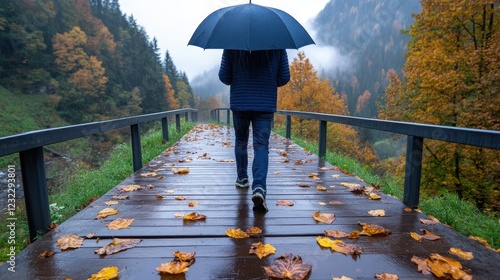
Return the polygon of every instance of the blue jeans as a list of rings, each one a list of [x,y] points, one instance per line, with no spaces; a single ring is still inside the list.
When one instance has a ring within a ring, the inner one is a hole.
[[[254,155],[252,169],[253,180],[252,184],[252,188],[254,191],[256,186],[260,186],[266,191],[266,182],[268,171],[269,149],[269,141],[274,113],[270,112],[244,111],[233,111],[233,121],[235,133],[235,158],[237,169],[237,174],[239,179],[248,178],[247,170],[248,164],[248,150],[249,130],[250,124],[252,125],[253,137],[253,143]]]

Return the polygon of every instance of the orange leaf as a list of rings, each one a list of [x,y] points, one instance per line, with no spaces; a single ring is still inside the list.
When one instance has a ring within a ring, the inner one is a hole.
[[[192,221],[201,220],[205,220],[207,216],[194,212],[191,213],[183,216],[184,221],[185,220],[194,220]]]
[[[185,200],[188,198],[185,196],[178,196],[174,198],[177,200]]]
[[[457,248],[452,247],[449,251],[450,253],[459,257],[466,260],[472,260],[473,258],[473,254],[472,252],[468,252],[461,250],[463,249]]]
[[[115,215],[119,213],[120,212],[116,209],[112,208],[106,208],[98,212],[98,216],[97,214],[96,219],[101,219],[107,217],[111,215]]]
[[[287,279],[300,280],[305,279],[310,272],[313,266],[303,262],[300,256],[295,256],[291,254],[286,254],[276,258],[271,266],[262,266],[265,272],[270,278]]]
[[[172,172],[175,174],[187,174],[189,173],[189,169],[187,168],[182,168],[176,169],[178,168],[172,168]]]
[[[415,232],[410,232],[410,236],[414,239],[419,242],[423,242],[422,241],[424,237],[421,235]]]
[[[335,219],[335,214],[331,213],[320,213],[320,211],[316,211],[312,216],[316,221],[325,223],[330,224],[332,224]]]
[[[249,252],[249,254],[254,254],[256,255],[261,259],[271,254],[275,254],[276,250],[272,245],[268,244],[264,244],[261,242],[256,242],[258,243],[253,243]]]
[[[250,235],[256,235],[262,233],[262,229],[261,229],[257,227],[254,227],[247,229],[245,232]]]
[[[290,206],[290,207],[294,205],[294,202],[287,200],[278,200],[277,203],[277,205],[282,206]]]
[[[87,279],[90,280],[107,280],[116,279],[118,276],[118,267],[114,266],[110,267],[106,267],[102,269],[97,273],[96,274],[92,274],[90,278]]]
[[[438,254],[432,253],[428,259],[426,259],[427,264],[431,270],[434,275],[441,278],[468,280],[472,280],[472,276],[463,271],[461,263],[452,258],[446,257]]]
[[[178,274],[186,272],[189,270],[189,264],[188,262],[178,261],[174,261],[166,263],[161,263],[160,267],[156,267],[157,272],[161,273],[174,274]]]
[[[377,235],[387,235],[391,234],[391,231],[380,226],[372,224],[368,224],[359,222],[357,223],[362,227],[362,231],[359,233],[362,235],[366,235],[370,236]]]
[[[70,235],[66,235],[61,237],[56,241],[56,245],[59,246],[62,251],[73,248],[80,248],[83,244],[84,238],[80,238],[78,235],[74,234]]]
[[[192,202],[188,202],[188,207],[196,207],[199,203],[200,202],[190,201]]]
[[[194,252],[185,252],[177,251],[173,253],[174,257],[183,262],[187,262],[189,265],[189,266],[193,264],[195,260],[195,257],[196,253]]]
[[[226,235],[233,238],[247,238],[250,236],[246,233],[244,232],[239,228],[235,228],[237,229],[227,229],[226,231]]]
[[[133,219],[118,218],[114,220],[107,225],[108,229],[113,230],[118,230],[128,228],[130,228],[130,226],[134,221],[134,219]]]

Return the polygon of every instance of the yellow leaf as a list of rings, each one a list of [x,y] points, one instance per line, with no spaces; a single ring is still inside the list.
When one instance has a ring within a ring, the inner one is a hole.
[[[424,237],[421,235],[415,232],[410,232],[410,236],[414,239],[419,242],[423,242],[422,241]]]
[[[98,216],[97,214],[96,219],[101,219],[109,216],[112,215],[118,214],[120,212],[116,209],[112,208],[106,208],[98,212]]]
[[[195,261],[195,257],[196,253],[194,252],[185,252],[177,251],[173,253],[174,257],[183,262],[187,262],[190,266]]]
[[[61,237],[56,241],[56,245],[59,246],[62,251],[73,248],[79,248],[83,245],[84,239],[75,234],[71,234],[73,235],[66,235]]]
[[[128,239],[114,238],[109,244],[102,247],[93,251],[95,254],[104,255],[109,255],[117,253],[134,247],[138,245],[142,240],[140,239]]]
[[[249,252],[249,254],[255,254],[261,259],[271,254],[275,254],[276,250],[272,245],[268,244],[264,244],[261,242],[256,242],[258,243],[253,243]]]
[[[362,231],[359,233],[362,235],[366,235],[370,236],[377,235],[387,235],[391,234],[391,231],[382,227],[377,225],[371,224],[362,223],[358,222],[358,224],[362,227]]]
[[[332,213],[320,213],[320,211],[316,211],[312,216],[316,221],[325,223],[330,224],[332,224],[335,219],[335,215]]]
[[[90,278],[87,279],[90,280],[109,280],[114,279],[118,277],[118,267],[114,266],[110,266],[112,267],[106,267],[102,269],[97,273],[96,274],[92,274]]]
[[[450,253],[459,257],[466,260],[470,260],[473,259],[473,253],[471,252],[463,251],[462,249],[458,248],[451,247],[449,251]]]
[[[466,280],[473,280],[472,276],[463,271],[461,263],[452,258],[446,257],[438,254],[434,253],[425,261],[434,275],[441,278],[446,278]]]
[[[174,274],[178,274],[186,272],[189,270],[189,264],[188,262],[178,261],[171,261],[173,262],[163,263],[158,267],[156,268],[157,272],[161,273]]]
[[[134,221],[134,219],[133,219],[118,218],[114,220],[107,225],[108,229],[113,230],[118,230],[126,228],[130,228],[130,226]]]
[[[192,221],[199,220],[205,220],[207,216],[194,212],[191,213],[183,216],[184,221],[185,220],[194,220]]]
[[[294,204],[294,202],[287,200],[278,200],[277,203],[277,205],[282,206],[293,206]]]
[[[335,239],[337,240],[333,240],[327,237],[323,237],[319,236],[316,239],[319,245],[322,247],[330,248],[335,251],[338,252],[348,255],[359,255],[364,251],[360,248],[354,245],[345,243],[341,240]]]
[[[385,210],[383,209],[380,209],[376,210],[372,210],[368,211],[369,214],[373,216],[377,216],[381,217],[385,216]]]
[[[247,238],[250,236],[245,232],[244,232],[239,228],[235,228],[237,229],[227,229],[226,231],[226,235],[233,238]]]
[[[380,200],[381,198],[382,197],[374,193],[369,193],[368,195],[369,199],[376,200]]]
[[[189,173],[189,169],[187,168],[172,168],[172,172],[175,174],[187,174]]]
[[[257,227],[254,227],[247,229],[245,232],[250,235],[256,235],[262,233],[262,229],[261,229]]]
[[[316,186],[316,189],[319,191],[325,191],[328,189],[326,187],[322,186]]]

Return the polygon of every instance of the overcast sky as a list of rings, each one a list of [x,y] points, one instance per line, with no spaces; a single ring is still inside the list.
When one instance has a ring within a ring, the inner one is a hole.
[[[220,63],[221,50],[204,50],[198,47],[186,45],[198,25],[204,18],[217,9],[233,5],[248,3],[248,0],[179,0],[175,1],[167,0],[119,0],[121,11],[128,15],[133,15],[139,25],[144,27],[151,40],[156,36],[163,60],[166,50],[168,50],[178,70],[186,72],[189,79],[215,67]],[[331,62],[335,60],[336,54],[335,50],[321,45],[315,37],[314,31],[311,27],[310,22],[325,6],[330,0],[253,0],[252,3],[281,9],[296,18],[306,29],[314,39],[317,45],[306,46],[300,49],[310,58],[316,68],[328,68]],[[296,55],[296,51],[289,51],[289,61]]]

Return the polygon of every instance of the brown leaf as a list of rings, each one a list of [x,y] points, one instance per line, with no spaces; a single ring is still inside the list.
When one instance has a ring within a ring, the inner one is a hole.
[[[397,280],[399,279],[398,275],[394,274],[384,273],[380,273],[382,274],[375,274],[375,278],[379,279],[388,280]]]
[[[254,227],[247,229],[245,232],[250,235],[256,235],[262,233],[262,229],[261,229],[257,227]]]
[[[311,272],[312,266],[308,264],[303,262],[300,256],[295,256],[291,254],[286,254],[276,258],[271,266],[263,266],[264,271],[269,277],[273,277],[279,279],[301,280],[306,278],[306,276]]]
[[[327,236],[335,238],[346,238],[350,235],[348,233],[336,230],[325,230],[325,236]]]
[[[362,232],[361,230],[360,235],[366,235],[370,236],[377,235],[387,235],[391,234],[391,230],[387,229],[384,228],[378,225],[370,224],[369,224],[358,222],[358,223],[362,228]]]
[[[113,196],[112,199],[119,200],[125,200],[130,199],[130,196],[126,195],[120,195],[116,196]]]
[[[56,245],[59,246],[62,251],[69,249],[72,249],[79,248],[83,245],[84,239],[75,234],[71,234],[73,235],[66,235],[61,237],[56,241]]]
[[[153,177],[158,176],[158,173],[156,172],[147,172],[139,174],[144,177]]]
[[[190,220],[194,221],[201,220],[205,220],[207,216],[194,212],[191,213],[183,216],[184,221],[185,220]]]
[[[138,185],[124,185],[126,186],[122,186],[117,189],[121,192],[129,192],[139,190],[143,188],[142,186]]]
[[[107,201],[103,203],[108,206],[115,205],[116,205],[120,202],[116,201],[110,200],[112,201]]]
[[[316,239],[318,243],[321,247],[330,248],[335,251],[338,252],[342,253],[346,255],[358,255],[362,254],[363,249],[360,248],[352,244],[348,244],[338,239],[333,240],[327,237],[323,237],[319,236]]]
[[[416,256],[413,256],[411,260],[413,263],[417,264],[418,268],[417,267],[418,271],[425,275],[429,275],[431,274],[431,270],[426,261],[426,259],[420,258]]]
[[[373,216],[384,217],[385,215],[385,210],[383,209],[379,209],[377,210],[372,210],[368,211],[369,214]]]
[[[428,225],[434,225],[438,223],[439,222],[434,221],[436,220],[429,219],[425,219],[421,218],[419,219],[420,223]]]
[[[115,215],[119,213],[120,212],[116,209],[112,208],[106,208],[98,212],[98,216],[97,214],[96,219],[101,219],[107,217],[111,215]]]
[[[287,200],[278,200],[276,205],[283,206],[290,206],[290,207],[294,205],[294,202]]]
[[[156,267],[157,272],[161,273],[174,274],[178,274],[186,272],[189,270],[189,264],[188,262],[178,261],[175,260],[167,263],[161,263],[160,267]]]
[[[276,250],[272,245],[268,244],[264,244],[261,242],[256,242],[258,243],[253,243],[249,252],[249,254],[254,254],[256,255],[261,259],[271,254],[275,254]]]
[[[345,203],[338,201],[330,201],[329,204],[334,205],[341,205],[345,204]]]
[[[473,253],[471,252],[463,251],[462,249],[458,248],[451,247],[449,251],[450,253],[459,257],[465,260],[472,260],[473,258]]]
[[[332,224],[335,219],[335,214],[331,213],[320,213],[320,211],[316,211],[312,216],[316,221],[325,223],[330,224]]]
[[[316,189],[319,191],[327,191],[327,188],[323,186],[316,186]]]
[[[226,235],[232,238],[247,238],[250,236],[245,232],[244,232],[239,228],[235,228],[237,229],[227,229],[226,231]]]
[[[87,279],[89,280],[108,280],[115,279],[117,278],[119,273],[118,268],[119,267],[113,266],[111,267],[106,267],[102,269],[97,273],[96,274],[92,274],[90,278]]]
[[[434,241],[442,238],[440,236],[429,231],[425,229],[421,229],[422,232],[424,232],[424,236],[423,237],[428,240]]]
[[[178,196],[174,198],[177,200],[185,200],[188,198],[185,196]]]
[[[189,168],[172,168],[172,172],[175,174],[188,174],[189,172]]]
[[[301,183],[297,185],[300,187],[305,188],[311,187],[310,186],[310,185],[305,183]]]
[[[174,257],[181,261],[186,262],[190,265],[189,266],[193,264],[195,260],[195,257],[196,253],[194,252],[185,252],[177,251],[173,253]]]
[[[161,195],[156,195],[156,199],[161,200],[165,197]]]
[[[104,255],[109,255],[117,253],[134,247],[138,245],[142,240],[140,239],[128,239],[114,238],[109,244],[102,247],[93,251],[95,254]]]
[[[200,202],[192,201],[190,202],[188,202],[188,207],[196,207],[199,203]]]
[[[39,255],[40,258],[47,258],[52,256],[56,253],[50,250],[46,250],[41,253]]]
[[[130,226],[134,221],[134,219],[118,218],[114,220],[107,225],[108,229],[113,230],[118,230],[128,228],[130,228]]]

